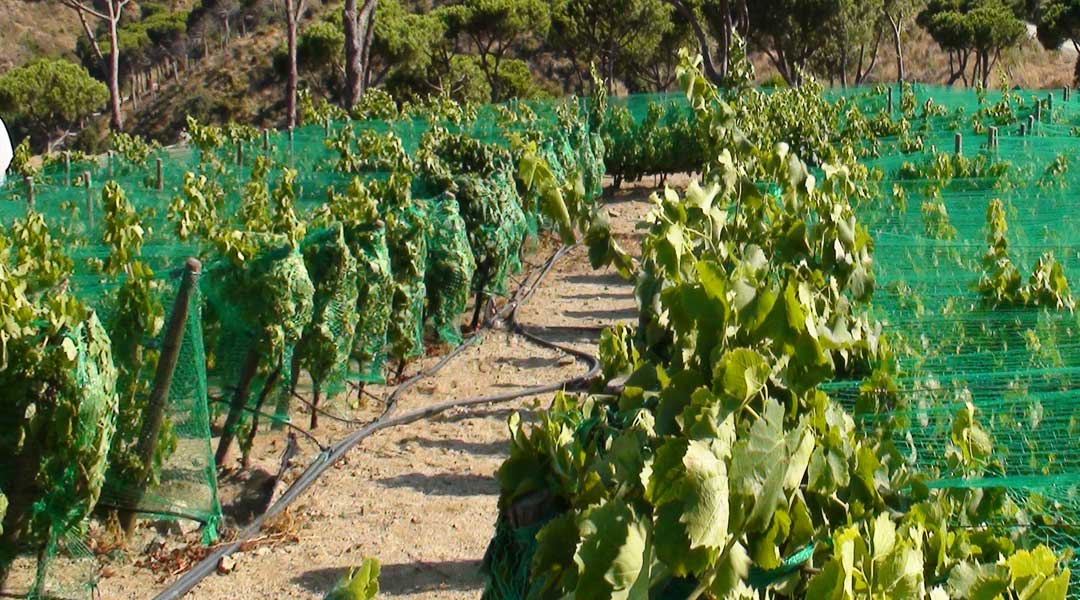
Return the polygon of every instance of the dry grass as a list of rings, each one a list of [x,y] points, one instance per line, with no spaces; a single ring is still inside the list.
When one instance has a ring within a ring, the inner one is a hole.
[[[72,55],[76,40],[82,30],[75,12],[55,3],[35,2],[24,0],[0,0],[0,74],[21,64],[34,57],[44,55]]]

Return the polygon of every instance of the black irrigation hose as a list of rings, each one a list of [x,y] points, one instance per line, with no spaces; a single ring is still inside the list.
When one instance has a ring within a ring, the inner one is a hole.
[[[155,596],[153,600],[171,600],[180,598],[189,592],[200,582],[215,571],[220,560],[237,551],[245,541],[254,537],[261,531],[264,523],[280,514],[318,480],[320,476],[366,438],[381,430],[411,423],[434,416],[451,409],[502,402],[580,386],[595,376],[600,370],[600,363],[593,355],[538,337],[516,321],[516,313],[519,307],[532,296],[540,283],[558,260],[572,248],[564,245],[547,262],[543,270],[525,293],[520,288],[514,298],[495,314],[495,319],[505,318],[512,331],[537,344],[571,354],[590,366],[586,373],[560,382],[494,395],[445,402],[395,416],[398,397],[406,390],[420,380],[435,373],[480,336],[475,335],[444,357],[433,367],[400,384],[388,398],[386,410],[379,418],[322,451],[278,500],[240,532],[235,541],[220,545],[164,590]]]

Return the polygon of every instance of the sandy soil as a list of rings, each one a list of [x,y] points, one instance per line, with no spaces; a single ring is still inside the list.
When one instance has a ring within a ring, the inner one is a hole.
[[[376,557],[382,565],[380,597],[419,599],[478,599],[485,585],[480,563],[494,530],[498,489],[494,474],[508,452],[507,416],[551,401],[548,395],[447,413],[432,419],[375,434],[335,465],[258,540],[233,558],[223,572],[205,579],[188,597],[197,599],[266,598],[322,598],[349,567],[359,565],[364,557]],[[495,331],[453,360],[443,371],[411,388],[399,401],[402,412],[448,400],[479,396],[562,380],[582,373],[586,366],[569,355],[539,347],[516,335]],[[599,333],[583,330],[559,330],[558,326],[599,326],[636,318],[632,287],[612,272],[592,271],[584,248],[577,248],[558,263],[517,317],[522,324],[549,327],[544,336],[593,353]],[[186,558],[198,558],[197,532],[162,531],[145,523],[126,552],[113,552],[100,585],[101,599],[150,598],[187,566]],[[314,443],[299,437],[301,451],[274,491],[272,474],[277,473],[286,433],[270,432],[260,438],[251,470],[221,476],[223,501],[230,523],[244,523],[297,475],[319,449]],[[624,248],[636,250],[639,234],[633,227],[647,213],[650,188],[643,185],[621,191],[609,206],[614,230]],[[322,418],[314,435],[324,444],[340,438],[357,426]],[[353,412],[337,405],[336,411],[356,421],[368,421],[384,407],[372,400],[367,407]],[[548,242],[529,261],[540,264],[554,249]],[[425,358],[418,367],[436,363],[437,356]],[[372,389],[375,396],[386,394],[386,389]]]

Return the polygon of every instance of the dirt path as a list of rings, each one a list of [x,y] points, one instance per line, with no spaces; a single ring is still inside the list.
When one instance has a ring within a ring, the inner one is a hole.
[[[209,576],[188,597],[197,599],[268,598],[321,599],[350,566],[359,565],[363,557],[376,557],[382,565],[380,597],[418,599],[476,599],[485,586],[480,564],[493,533],[499,487],[493,475],[508,453],[507,417],[514,411],[548,404],[551,394],[497,405],[452,411],[435,418],[374,435],[327,472],[288,512],[270,537],[237,554],[228,574]],[[562,380],[582,373],[586,366],[566,354],[540,347],[508,332],[492,332],[437,374],[413,387],[398,400],[402,412],[448,400],[485,395]],[[518,311],[518,321],[525,325],[553,327],[544,336],[594,353],[598,332],[560,330],[557,326],[598,326],[636,318],[632,287],[612,272],[592,271],[585,248],[577,248],[559,261],[527,305]],[[131,567],[130,563],[110,569],[115,574],[101,581],[101,598],[148,598],[174,576]],[[647,213],[649,187],[625,189],[610,206],[614,231],[625,249],[637,248],[636,223]],[[258,489],[258,480],[275,471],[284,436],[278,433],[263,439],[252,476],[245,489]],[[316,435],[325,441],[341,438],[351,427],[324,418]],[[319,448],[302,441],[302,451],[285,480],[295,476]],[[367,420],[383,407],[375,404],[350,416]],[[139,543],[161,544],[149,527],[144,529]],[[225,476],[224,490],[243,488]],[[549,246],[531,260],[538,261],[550,254]],[[424,364],[433,364],[438,358],[426,358]]]

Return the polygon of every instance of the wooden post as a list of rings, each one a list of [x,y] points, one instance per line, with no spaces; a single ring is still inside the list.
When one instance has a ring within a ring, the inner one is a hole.
[[[242,166],[244,157],[243,154],[243,142],[237,142],[236,155],[236,160],[237,166]]]
[[[111,180],[114,176],[114,151],[109,150],[107,154],[108,166],[108,175]]]
[[[163,190],[163,164],[161,158],[156,158],[156,188],[159,192]]]
[[[87,170],[84,174],[84,182],[86,186],[86,204],[88,224],[89,228],[93,230],[94,224],[94,214],[91,173]]]
[[[24,182],[26,189],[27,202],[27,206],[29,210],[34,210],[35,201],[34,184],[32,176],[24,176]]]
[[[1028,124],[1028,129],[1029,135],[1035,135],[1035,129],[1036,115],[1029,115]]]
[[[270,146],[270,134],[268,129],[263,129],[263,148],[264,154],[269,154]]]
[[[1046,104],[1047,106],[1047,110],[1052,116],[1053,104],[1053,94],[1048,92]]]
[[[996,128],[991,126],[987,131],[987,148],[992,150],[994,147],[994,137],[996,132]]]
[[[141,481],[133,482],[138,493],[145,489],[151,473],[154,455],[158,443],[165,410],[187,324],[192,295],[201,272],[201,262],[194,258],[189,258],[185,264],[184,271],[163,339],[157,366],[142,425],[135,452],[142,466]],[[121,524],[125,532],[130,533],[135,523],[135,510],[127,510],[120,513]],[[129,509],[134,509],[138,503],[137,499]]]
[[[1020,137],[1024,137],[1026,134],[1026,125],[1023,123],[1020,124],[1019,135]]]
[[[66,188],[71,186],[71,158],[70,151],[65,151],[64,156],[64,179]]]
[[[325,132],[324,137],[329,138],[331,134],[332,128],[332,121],[328,116],[325,123]]]
[[[963,135],[960,133],[956,133],[954,138],[955,140],[955,153],[958,157],[962,155],[963,147]]]

